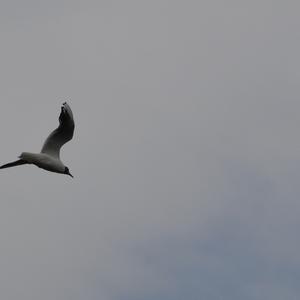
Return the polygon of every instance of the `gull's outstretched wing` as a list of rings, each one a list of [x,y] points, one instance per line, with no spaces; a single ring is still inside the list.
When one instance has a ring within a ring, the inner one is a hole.
[[[59,159],[60,148],[66,143],[72,139],[74,131],[74,126],[75,128],[74,121],[72,111],[69,105],[65,101],[61,108],[61,112],[59,118],[59,124],[58,128],[53,131],[48,137],[44,143],[41,152],[52,156]]]
[[[12,167],[21,165],[26,164],[27,164],[27,161],[26,161],[22,159],[16,161],[9,163],[8,163],[4,165],[0,166],[0,170],[1,169]]]

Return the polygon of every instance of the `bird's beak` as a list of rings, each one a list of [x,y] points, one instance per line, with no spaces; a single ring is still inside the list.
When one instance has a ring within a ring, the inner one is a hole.
[[[72,177],[73,178],[74,178],[72,174],[70,173],[67,174]]]

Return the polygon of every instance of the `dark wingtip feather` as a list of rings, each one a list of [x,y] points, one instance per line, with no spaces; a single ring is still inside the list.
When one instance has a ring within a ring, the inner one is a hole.
[[[9,163],[5,164],[1,166],[0,165],[0,169],[2,169],[12,167],[21,165],[26,164],[27,164],[27,161],[26,161],[22,159]]]

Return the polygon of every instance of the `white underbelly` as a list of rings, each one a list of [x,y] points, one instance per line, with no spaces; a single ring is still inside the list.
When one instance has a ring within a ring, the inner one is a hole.
[[[63,163],[59,160],[52,157],[46,154],[42,153],[35,153],[23,152],[20,156],[20,157],[28,162],[46,170],[59,173],[64,173],[65,169],[65,167]]]

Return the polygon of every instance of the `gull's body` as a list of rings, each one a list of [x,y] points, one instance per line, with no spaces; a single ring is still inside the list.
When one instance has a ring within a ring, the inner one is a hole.
[[[72,177],[73,177],[70,173],[68,167],[65,166],[60,159],[60,148],[67,142],[72,139],[74,132],[74,122],[73,115],[71,109],[67,103],[64,103],[61,108],[61,112],[59,118],[59,124],[58,128],[53,131],[48,137],[45,142],[40,153],[36,153],[24,152],[19,156],[20,159],[14,162],[6,164],[0,167],[0,169],[21,165],[26,164],[33,164],[40,168],[53,172],[70,175]]]
[[[27,163],[36,165],[37,167],[53,172],[60,173],[64,173],[65,167],[61,160],[50,156],[50,155],[43,153],[36,153],[24,152],[18,157],[21,159],[26,161]]]

